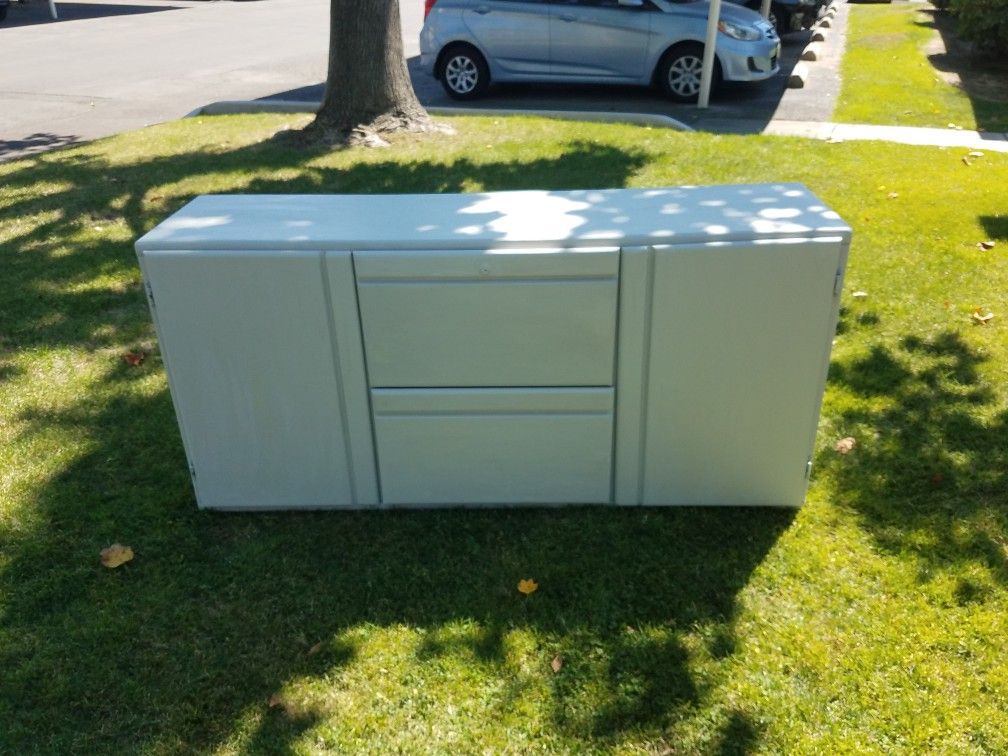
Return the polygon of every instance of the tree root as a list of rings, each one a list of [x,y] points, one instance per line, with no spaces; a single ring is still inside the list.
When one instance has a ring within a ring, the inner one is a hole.
[[[398,111],[382,113],[363,123],[342,123],[318,116],[301,130],[284,130],[274,135],[274,140],[287,146],[307,148],[313,147],[344,148],[359,146],[376,148],[390,145],[381,135],[399,133],[427,133],[454,134],[455,130],[449,125],[433,121],[423,109],[409,113]]]

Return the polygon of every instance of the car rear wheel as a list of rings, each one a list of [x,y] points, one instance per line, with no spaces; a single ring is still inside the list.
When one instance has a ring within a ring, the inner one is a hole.
[[[703,56],[703,45],[691,43],[678,46],[667,52],[659,64],[657,72],[657,80],[664,93],[673,100],[684,102],[696,102],[700,91]],[[712,90],[719,85],[721,78],[720,66],[715,58],[712,85]]]
[[[445,50],[442,54],[438,70],[438,76],[449,97],[460,100],[471,100],[483,95],[490,81],[488,65],[482,55],[474,48],[468,45],[455,45]]]

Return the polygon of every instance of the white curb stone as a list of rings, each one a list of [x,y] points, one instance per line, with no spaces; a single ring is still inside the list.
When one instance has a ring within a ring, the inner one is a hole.
[[[820,43],[814,42],[806,46],[800,56],[800,60],[805,61],[816,61],[822,56],[822,48]]]
[[[811,38],[812,42],[824,42],[828,36],[828,32],[824,29],[820,28],[816,28],[813,32]]]
[[[817,23],[818,28],[831,28],[832,24],[830,17],[822,17]]]
[[[808,67],[803,63],[799,63],[794,68],[789,76],[786,84],[787,88],[796,88],[794,89],[804,88],[808,75]]]

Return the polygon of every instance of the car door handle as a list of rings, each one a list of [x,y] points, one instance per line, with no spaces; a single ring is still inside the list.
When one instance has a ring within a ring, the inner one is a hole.
[[[559,14],[559,19],[566,22],[572,22],[577,20],[576,16],[568,14]]]
[[[485,15],[490,12],[490,8],[486,6],[480,6],[473,8],[474,12],[480,15]]]

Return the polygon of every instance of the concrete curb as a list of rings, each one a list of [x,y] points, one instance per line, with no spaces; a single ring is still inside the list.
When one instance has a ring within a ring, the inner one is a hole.
[[[791,72],[786,83],[787,88],[799,89],[804,87],[809,75],[808,67],[803,63],[798,63]]]
[[[454,116],[458,115],[495,116],[535,116],[552,119],[588,122],[623,123],[692,132],[694,129],[672,117],[654,114],[590,111],[525,110],[501,109],[486,109],[454,107],[431,107],[426,110],[432,115]],[[276,100],[260,100],[240,101],[221,101],[207,104],[187,114],[185,119],[201,115],[225,115],[267,113],[315,113],[320,106],[319,102]]]
[[[829,32],[825,29],[820,27],[816,27],[813,31],[811,38],[811,42],[825,42]]]
[[[800,60],[805,61],[817,61],[822,55],[822,44],[817,42],[812,42],[806,46],[800,56]]]

